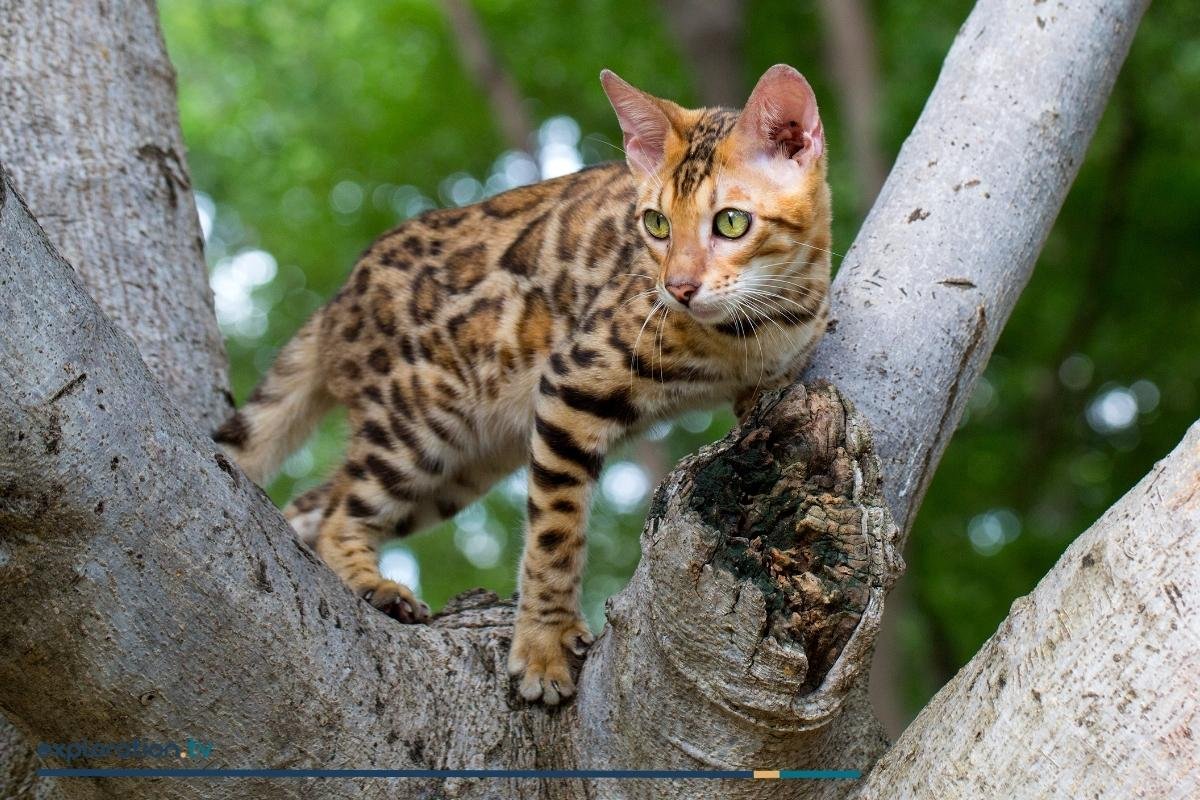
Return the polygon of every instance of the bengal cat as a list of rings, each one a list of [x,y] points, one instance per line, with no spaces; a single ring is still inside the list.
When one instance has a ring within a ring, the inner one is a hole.
[[[759,390],[792,380],[826,326],[831,214],[823,132],[813,91],[797,70],[779,64],[764,73],[741,112],[719,108],[689,110],[642,92],[606,70],[600,78],[622,128],[627,163],[610,163],[500,194],[473,206],[433,211],[403,223],[377,240],[362,256],[343,289],[310,319],[284,348],[258,390],[215,435],[252,479],[263,485],[336,402],[347,406],[352,431],[344,462],[324,491],[287,509],[294,525],[317,528],[316,551],[355,593],[401,622],[424,622],[430,610],[406,587],[381,576],[376,555],[381,538],[408,535],[453,515],[523,463],[529,466],[527,529],[519,577],[519,611],[508,666],[524,698],[555,704],[575,691],[566,651],[582,653],[593,640],[578,606],[589,498],[607,452],[626,437],[681,411],[733,401],[741,414]]]

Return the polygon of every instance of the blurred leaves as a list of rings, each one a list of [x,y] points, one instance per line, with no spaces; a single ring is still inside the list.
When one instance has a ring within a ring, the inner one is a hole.
[[[1200,9],[1190,0],[1163,0],[1150,7],[1087,161],[929,491],[909,544],[905,595],[912,598],[899,625],[908,706],[915,709],[993,632],[1014,598],[1031,590],[1069,543],[1173,446],[1200,412],[1200,110]],[[229,347],[236,397],[243,400],[284,341],[338,287],[360,253],[376,235],[424,207],[468,201],[535,175],[532,163],[507,154],[485,99],[461,68],[442,13],[433,0],[380,3],[363,0],[210,0],[204,3],[161,0],[163,25],[178,74],[182,119]],[[622,0],[589,0],[564,11],[526,0],[477,0],[473,4],[501,62],[508,66],[543,139],[529,149],[589,163],[618,157],[619,133],[596,77],[607,66],[648,91],[689,104],[701,95],[656,6]],[[441,529],[410,538],[386,558],[389,567],[418,578],[422,594],[435,608],[456,592],[477,585],[512,592],[520,550],[523,488],[519,478],[505,482],[484,501]],[[774,62],[792,63],[808,75],[820,99],[831,153],[836,249],[844,253],[860,223],[836,91],[822,71],[821,19],[809,2],[746,2],[744,86]],[[944,56],[972,3],[958,0],[932,5],[875,0],[874,11],[884,103],[879,113],[884,150],[894,156],[927,99]],[[593,625],[601,623],[603,599],[623,585],[638,561],[638,537],[653,473],[638,469],[648,451],[635,445],[613,458],[593,510],[585,603]],[[334,416],[271,488],[277,502],[319,481],[340,454],[343,417]],[[732,416],[725,410],[656,429],[671,462],[727,431]]]

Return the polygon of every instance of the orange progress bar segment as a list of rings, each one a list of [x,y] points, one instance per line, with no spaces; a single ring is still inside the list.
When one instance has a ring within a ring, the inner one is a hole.
[[[754,770],[753,775],[754,779],[780,779],[780,770]]]

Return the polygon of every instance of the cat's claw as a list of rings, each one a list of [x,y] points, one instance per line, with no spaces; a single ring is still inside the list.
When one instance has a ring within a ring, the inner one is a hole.
[[[508,662],[508,671],[511,676],[521,676],[518,692],[526,700],[532,702],[540,701],[547,705],[556,705],[575,694],[576,686],[572,676],[568,654],[583,655],[594,639],[582,619],[564,625],[546,625],[535,623],[518,623]]]
[[[373,606],[399,622],[411,624],[428,622],[430,615],[430,607],[425,603],[417,599],[407,587],[394,581],[383,580],[361,593],[362,598]]]
[[[583,631],[575,633],[564,641],[566,645],[576,656],[583,656],[588,650],[594,641],[594,637],[589,630],[585,629]]]

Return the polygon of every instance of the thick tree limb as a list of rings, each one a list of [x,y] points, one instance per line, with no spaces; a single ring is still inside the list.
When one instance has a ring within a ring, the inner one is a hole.
[[[514,696],[504,669],[513,607],[483,595],[461,601],[432,626],[401,626],[356,600],[289,530],[261,492],[180,416],[138,358],[132,343],[103,316],[65,263],[57,258],[15,193],[0,209],[0,375],[0,588],[8,602],[0,633],[13,659],[0,662],[0,705],[38,741],[197,737],[217,743],[214,765],[619,766],[625,763],[696,764],[856,762],[877,757],[884,743],[865,714],[839,715],[863,668],[885,589],[896,573],[894,541],[866,431],[830,388],[794,389],[761,410],[744,432],[696,455],[660,494],[639,574],[613,606],[613,621],[587,662],[581,701],[561,711],[527,706]],[[68,796],[136,796],[145,786],[59,782]],[[739,531],[796,552],[776,558],[761,541],[714,534],[711,513],[726,514]],[[224,784],[196,782],[180,786],[179,797],[226,797]],[[385,796],[390,786],[335,786],[327,796]],[[523,782],[499,791],[510,797],[547,797],[548,787]],[[254,796],[291,796],[295,785],[263,784]],[[640,796],[659,789],[621,784],[605,796]],[[496,796],[490,784],[461,787],[464,796]],[[557,797],[585,797],[584,786],[555,786]],[[756,495],[755,514],[744,515],[740,501]],[[720,752],[703,727],[729,744]],[[725,474],[737,462],[740,487]]]
[[[157,378],[175,394],[177,405],[203,426],[214,427],[229,411],[225,353],[215,319],[176,109],[175,74],[165,51],[153,3],[33,2],[26,0],[0,0],[0,154],[53,240],[75,266],[94,299],[132,337]],[[18,746],[19,735],[1,717],[0,795],[46,796],[27,773],[37,760]]]
[[[173,393],[180,408],[203,427],[215,428],[230,412],[225,351],[214,315],[199,225],[179,126],[174,71],[165,51],[154,4],[142,2],[0,0],[0,158],[55,246],[74,267],[104,312],[132,337],[152,373]]]
[[[980,0],[954,42],[935,88],[856,241],[846,255],[832,290],[836,327],[824,339],[807,374],[834,382],[870,421],[885,474],[885,489],[896,520],[906,532],[974,385],[1025,283],[1083,158],[1148,0],[1068,0],[1051,5],[1013,0]]]
[[[37,769],[41,766],[34,749],[20,731],[5,719],[0,718],[0,796],[14,800],[55,800],[62,797],[53,781],[37,779]]]
[[[974,658],[934,697],[852,798],[1004,797],[1019,800],[1048,797],[1187,798],[1200,796],[1200,622],[1194,606],[1200,590],[1200,422],[1176,448],[1084,534],[1075,541],[1031,595],[1016,601],[1008,618]]]
[[[461,600],[431,627],[400,627],[356,601],[290,532],[263,496],[190,425],[144,367],[131,343],[97,309],[5,183],[0,235],[0,590],[9,601],[0,638],[17,659],[0,662],[0,706],[38,740],[195,736],[216,742],[214,765],[345,766],[868,766],[884,747],[861,690],[883,593],[899,565],[865,427],[830,388],[794,389],[761,405],[751,425],[688,461],[665,485],[643,538],[644,558],[630,586],[612,601],[611,620],[585,665],[578,702],[552,711],[515,702],[503,670],[512,607],[482,596]],[[1023,44],[1026,6],[985,0],[969,20],[921,121],[873,215],[835,290],[841,323],[821,351],[814,373],[839,375],[883,427],[895,507],[906,526],[969,389],[1025,277],[1077,163],[1051,164],[1080,157],[1143,4],[1100,2],[1107,27],[1060,3],[1047,43]],[[549,784],[403,784],[406,796],[551,797]],[[990,86],[1004,47],[1048,61],[1027,93],[1000,97]],[[694,797],[700,790],[685,784],[556,785],[554,797]],[[292,796],[310,791],[304,784],[231,784],[171,783],[179,797]],[[1043,173],[1010,156],[1012,175],[992,174],[997,147],[957,115],[983,120],[996,109],[1011,109],[994,126]],[[968,175],[946,174],[992,196],[951,202],[952,186],[923,180],[919,165],[944,159]],[[63,791],[77,797],[162,795],[154,784],[62,782]],[[1074,104],[1057,109],[1068,138],[1047,144],[1035,119],[1065,86]],[[310,790],[329,797],[391,796],[396,786],[347,782]],[[935,284],[967,243],[974,246],[969,286]],[[935,135],[937,126],[974,137],[950,140],[990,155],[975,165]],[[781,796],[793,786],[721,785],[722,796]],[[963,108],[957,91],[983,79],[978,103]],[[991,222],[994,239],[963,242],[954,231],[981,231]],[[932,220],[932,252],[910,231]],[[1073,53],[1089,49],[1102,68],[1078,63]],[[910,204],[921,210],[910,223],[892,216]],[[823,784],[819,796],[841,796],[845,784]],[[993,211],[990,198],[1031,205]],[[975,168],[996,186],[968,184]],[[912,324],[919,311],[939,335]],[[1085,97],[1079,71],[1094,80]],[[811,560],[817,539],[827,556]],[[885,235],[900,248],[884,253]]]

